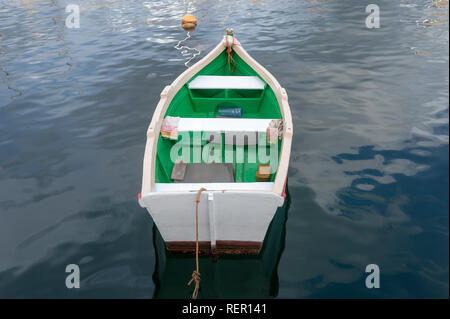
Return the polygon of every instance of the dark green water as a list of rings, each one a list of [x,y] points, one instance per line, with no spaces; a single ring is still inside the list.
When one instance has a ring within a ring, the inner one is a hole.
[[[259,257],[223,258],[214,264],[204,257],[199,265],[204,271],[202,297],[363,298],[449,298],[449,144],[448,1],[427,0],[379,1],[381,28],[372,30],[365,27],[365,1],[238,1],[231,5],[229,1],[37,1],[0,0],[0,298],[161,297],[190,297],[186,285],[194,266],[194,259],[158,253],[158,235],[147,212],[137,204],[136,197],[140,187],[146,130],[162,89],[187,67],[183,64],[198,51],[174,46],[187,35],[179,26],[182,14],[195,13],[200,25],[183,44],[201,51],[192,62],[202,57],[218,43],[229,25],[248,52],[276,76],[288,92],[295,128],[288,182],[291,204],[280,213],[266,253]],[[79,30],[65,28],[66,4],[76,3],[82,7]],[[65,288],[65,266],[78,263],[81,271],[81,289]],[[381,273],[380,289],[365,288],[365,266],[373,263],[379,265]]]

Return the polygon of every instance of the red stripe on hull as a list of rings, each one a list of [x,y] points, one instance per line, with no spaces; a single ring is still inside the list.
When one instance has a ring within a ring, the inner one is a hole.
[[[216,243],[215,249],[211,247],[210,241],[203,241],[199,242],[199,253],[202,255],[208,255],[212,254],[223,255],[252,255],[259,254],[263,243],[261,242],[239,241],[222,241],[218,240]],[[192,241],[191,242],[185,241],[174,241],[170,242],[165,242],[167,248],[169,252],[180,253],[195,253],[196,242]]]

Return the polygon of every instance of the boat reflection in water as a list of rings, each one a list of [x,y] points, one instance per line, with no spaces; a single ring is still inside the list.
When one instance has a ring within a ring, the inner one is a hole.
[[[283,251],[285,242],[285,227],[290,201],[289,193],[286,186],[286,199],[284,205],[278,209],[266,234],[263,247],[259,255],[236,256],[232,255],[221,255],[215,263],[210,256],[199,256],[199,264],[201,278],[199,298],[266,298],[275,297],[278,293],[278,282],[277,267]],[[153,233],[156,262],[153,278],[155,285],[154,298],[191,298],[194,284],[190,286],[187,285],[195,268],[195,255],[171,253],[166,250],[164,242],[157,228],[153,226]]]

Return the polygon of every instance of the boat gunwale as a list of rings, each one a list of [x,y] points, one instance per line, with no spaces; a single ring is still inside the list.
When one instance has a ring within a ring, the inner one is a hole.
[[[226,36],[224,36],[221,42],[203,58],[178,76],[170,85],[164,87],[161,93],[160,100],[157,105],[147,131],[147,138],[144,157],[141,196],[139,203],[143,206],[142,196],[154,192],[155,182],[155,169],[157,145],[160,129],[165,114],[170,103],[181,87],[187,83],[196,74],[223,52],[226,47]],[[282,196],[287,176],[292,140],[293,131],[292,118],[290,108],[286,91],[271,73],[250,56],[240,44],[234,44],[233,49],[245,63],[246,63],[270,86],[274,93],[281,111],[284,124],[283,129],[283,136],[279,159],[279,164],[275,178],[272,192],[278,195]],[[242,190],[247,191],[248,189]]]

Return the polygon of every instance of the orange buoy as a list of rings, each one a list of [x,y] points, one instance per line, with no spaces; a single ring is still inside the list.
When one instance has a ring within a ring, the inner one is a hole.
[[[197,20],[195,16],[193,15],[187,14],[182,17],[182,26],[184,30],[189,31],[190,31],[194,30],[197,24]]]

